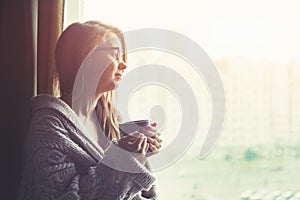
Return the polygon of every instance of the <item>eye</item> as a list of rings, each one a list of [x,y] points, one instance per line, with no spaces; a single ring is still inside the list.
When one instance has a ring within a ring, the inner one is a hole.
[[[121,60],[120,51],[118,50],[117,50],[114,55],[114,57],[119,63]]]
[[[119,53],[115,53],[114,56],[115,59],[116,57],[116,60],[119,60]]]

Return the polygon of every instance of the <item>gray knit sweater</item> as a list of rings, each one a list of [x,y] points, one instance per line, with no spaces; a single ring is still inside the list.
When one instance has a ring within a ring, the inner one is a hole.
[[[116,142],[111,144],[104,150],[94,145],[84,135],[84,127],[73,110],[63,101],[49,95],[40,95],[32,98],[32,117],[29,130],[26,163],[18,199],[27,200],[43,199],[48,200],[52,199],[61,200],[75,200],[79,199],[86,200],[99,199],[103,200],[124,199],[157,199],[157,195],[155,185],[155,178],[149,170],[149,165],[143,166],[129,152],[121,151]],[[133,168],[140,173],[132,173],[120,171],[111,166],[120,164],[120,163]]]

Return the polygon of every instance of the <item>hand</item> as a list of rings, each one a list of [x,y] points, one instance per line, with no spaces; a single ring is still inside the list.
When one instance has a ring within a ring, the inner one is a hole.
[[[118,142],[121,148],[130,152],[133,152],[134,157],[139,160],[140,163],[144,165],[146,161],[146,152],[148,151],[150,144],[147,143],[147,137],[143,134],[139,132],[134,132],[127,135],[122,136],[120,140]]]
[[[151,151],[151,153],[147,153],[146,157],[147,156],[148,157],[159,152],[159,150],[161,147],[162,140],[160,136],[161,134],[157,132],[156,126],[158,125],[156,123],[152,123],[151,126],[147,126],[142,129],[142,133],[146,135],[147,137],[147,141],[150,146],[149,147]]]

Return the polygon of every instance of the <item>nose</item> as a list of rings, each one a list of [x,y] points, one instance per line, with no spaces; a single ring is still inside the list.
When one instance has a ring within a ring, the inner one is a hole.
[[[123,71],[123,69],[124,71],[127,67],[126,63],[122,62],[120,62],[118,66],[118,69]]]

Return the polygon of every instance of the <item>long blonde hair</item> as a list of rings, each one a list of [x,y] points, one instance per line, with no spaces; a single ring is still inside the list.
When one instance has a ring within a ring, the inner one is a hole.
[[[122,53],[124,62],[127,60],[126,48],[123,34],[121,30],[113,26],[96,21],[88,21],[84,23],[72,23],[62,34],[57,43],[55,55],[57,70],[59,76],[61,97],[69,98],[72,94],[73,88],[76,75],[83,61],[92,50],[101,43],[108,32],[114,33],[120,39],[123,51]],[[112,103],[113,91],[108,91],[103,94],[98,101],[97,106],[97,115],[100,126],[104,132],[108,139],[120,138],[118,123],[120,119],[119,113]]]

